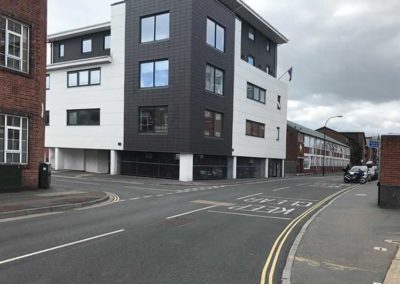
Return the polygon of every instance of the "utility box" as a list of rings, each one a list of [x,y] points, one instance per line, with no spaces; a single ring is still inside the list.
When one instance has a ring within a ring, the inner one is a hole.
[[[0,192],[9,190],[20,189],[22,185],[22,170],[20,166],[16,165],[0,165]]]
[[[400,135],[385,135],[381,137],[380,162],[380,175],[379,173],[380,180],[378,184],[379,190],[378,205],[382,208],[400,208]]]
[[[39,173],[39,188],[42,189],[46,189],[50,188],[51,180],[51,165],[47,163],[42,163],[40,164]]]

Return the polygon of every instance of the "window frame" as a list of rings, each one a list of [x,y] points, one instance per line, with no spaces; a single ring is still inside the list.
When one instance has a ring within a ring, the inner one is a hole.
[[[98,86],[101,85],[102,78],[101,71],[101,67],[96,67],[98,68],[83,69],[79,70],[69,71],[67,73],[67,88],[86,87],[94,86]],[[87,71],[88,71],[88,84],[84,85],[80,84],[80,73]],[[92,84],[91,81],[91,73],[94,71],[99,71],[99,83]],[[69,75],[71,74],[76,74],[77,76],[77,85],[75,86],[70,86],[70,80]]]
[[[225,90],[225,70],[222,69],[217,67],[216,66],[209,63],[206,64],[205,73],[205,90],[212,93],[220,96],[224,96]],[[213,70],[213,90],[208,89],[207,86],[207,67],[211,67]],[[222,72],[222,92],[220,93],[216,92],[216,70]]]
[[[168,124],[169,116],[169,109],[168,105],[158,105],[156,106],[139,106],[138,109],[138,117],[139,115],[138,124],[138,131],[139,135],[167,135],[169,130],[169,122]],[[141,128],[142,121],[141,119],[142,115],[142,109],[152,109],[153,119],[154,120],[153,131],[142,131],[142,126]],[[156,127],[155,123],[156,119],[155,120],[156,114],[156,109],[160,109],[161,108],[165,108],[166,110],[167,117],[166,118],[166,130],[164,131],[156,131]]]
[[[223,128],[224,130],[224,114],[220,112],[211,110],[209,109],[205,109],[203,113],[203,134],[205,138],[218,139],[223,139],[224,133]],[[212,117],[212,133],[209,134],[211,135],[207,135],[205,134],[205,130],[206,130],[204,126],[206,117],[205,116],[206,112],[207,112],[211,113]],[[216,116],[219,115],[221,116],[221,126],[220,137],[216,136]]]
[[[92,38],[82,38],[81,41],[81,53],[84,54],[89,54],[93,52],[93,42]],[[90,51],[86,51],[86,52],[83,50],[84,46],[84,42],[86,41],[90,41]]]
[[[152,89],[163,88],[169,88],[170,82],[170,69],[169,58],[162,58],[164,59],[151,60],[147,61],[143,61],[139,62],[139,89],[142,90]],[[167,85],[160,86],[156,86],[156,63],[159,62],[164,62],[165,60],[168,64],[168,80]],[[153,67],[152,75],[152,86],[148,87],[142,87],[142,64],[146,64],[148,63],[152,63]]]
[[[61,43],[63,44],[59,44],[59,58],[64,58],[65,56],[65,44]]]
[[[46,74],[46,90],[50,90],[51,85],[50,80],[51,77],[50,74]]]
[[[208,46],[212,47],[217,50],[223,53],[227,52],[226,51],[226,27],[220,24],[216,21],[209,17],[207,17],[206,24],[206,42]],[[208,41],[208,21],[210,21],[213,25],[214,23],[214,44],[210,44]],[[218,27],[222,28],[223,32],[223,37],[224,41],[223,44],[223,48],[222,50],[217,47],[217,35]]]
[[[247,98],[249,99],[265,105],[266,104],[267,90],[260,87],[256,85],[249,82],[247,82]],[[254,96],[254,90],[257,88],[259,91],[259,100],[255,99]],[[253,87],[252,88],[252,97],[249,97],[249,86]],[[261,91],[265,92],[264,93],[264,101],[261,100]]]
[[[4,127],[4,147],[2,150],[4,156],[3,157],[4,162],[0,162],[0,164],[17,165],[29,165],[29,119],[26,117],[11,115],[0,113],[0,116],[4,116],[4,125],[0,125],[0,127]],[[19,141],[18,150],[8,150],[8,130],[15,130],[19,131],[19,138],[18,136]],[[26,162],[22,162],[23,158],[23,130],[24,132],[23,123],[24,119],[26,122]],[[20,119],[20,122],[19,126],[9,126],[7,122],[9,117],[16,117]],[[7,162],[7,154],[19,154],[19,162],[17,163],[11,162]]]
[[[5,16],[0,14],[0,20],[5,19],[5,37],[4,41],[5,47],[4,52],[4,65],[0,65],[2,67],[19,72],[27,74],[31,73],[30,72],[30,26],[12,18]],[[9,34],[16,36],[20,38],[20,42],[19,46],[20,52],[20,56],[11,55],[9,52]],[[21,26],[21,33],[19,33],[9,30],[9,23],[10,21]],[[19,69],[8,66],[8,59],[19,61],[20,67]],[[26,44],[26,66],[26,70],[24,70],[24,43]],[[24,41],[26,36],[26,43]],[[27,34],[25,35],[25,29]]]
[[[68,109],[66,110],[67,118],[67,126],[100,126],[101,124],[101,109],[99,108],[89,108],[87,109]],[[99,119],[98,124],[80,124],[78,121],[78,113],[77,116],[77,124],[70,124],[69,121],[69,115],[70,113],[75,112],[79,113],[81,111],[98,111],[99,117]]]
[[[253,42],[255,42],[255,28],[251,26],[249,26],[248,31],[248,39]]]
[[[140,44],[144,44],[157,42],[168,41],[170,38],[170,31],[171,33],[170,26],[171,26],[170,21],[171,17],[170,16],[170,11],[168,10],[169,11],[164,11],[159,13],[142,16],[140,18],[140,25],[139,23],[140,29],[139,28],[140,37],[139,35],[140,40]],[[169,32],[168,33],[168,37],[164,39],[156,39],[157,31],[157,17],[166,14],[168,14],[169,18],[169,24],[168,28]],[[143,19],[151,18],[153,17],[154,18],[153,35],[153,40],[145,41],[143,41],[143,39],[142,34],[143,36],[142,23]]]
[[[247,61],[246,62],[251,65],[254,66],[256,65],[255,61],[255,57],[253,55],[249,54],[247,56]],[[250,58],[253,60],[253,63],[251,63],[249,62]]]
[[[257,122],[250,120],[247,119],[246,122],[246,132],[245,130],[246,136],[247,136],[259,138],[265,139],[265,124]],[[257,135],[253,135],[254,126],[255,127],[257,127]],[[261,127],[264,129],[262,133],[264,134],[261,137],[260,133],[260,127]],[[247,130],[247,127],[249,123],[250,125],[250,134]]]

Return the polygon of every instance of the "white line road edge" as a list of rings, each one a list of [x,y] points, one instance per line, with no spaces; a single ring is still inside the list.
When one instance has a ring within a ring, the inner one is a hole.
[[[9,259],[1,261],[0,260],[0,265],[1,265],[12,262],[22,259],[45,253],[63,248],[90,241],[108,236],[113,235],[124,232],[125,230],[126,229],[121,229],[116,231],[115,231],[95,236],[81,240],[73,242],[58,246],[43,250],[27,254]]]
[[[289,185],[288,187],[284,187],[273,190],[273,192],[280,191],[280,190],[289,189],[290,187]]]
[[[201,211],[217,207],[219,205],[212,205],[214,206],[210,206],[203,208],[202,208],[188,212],[187,212],[180,214],[172,216],[165,218],[168,220],[172,219],[186,215],[187,215]]]

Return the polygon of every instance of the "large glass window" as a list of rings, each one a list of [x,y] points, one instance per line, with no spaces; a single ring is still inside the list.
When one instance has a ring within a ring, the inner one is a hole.
[[[71,71],[67,73],[67,83],[68,87],[89,86],[96,85],[100,85],[101,83],[101,70],[100,68],[96,68],[94,69],[90,69],[75,71]]]
[[[207,19],[207,43],[217,49],[223,52],[224,52],[225,46],[225,28],[210,19]]]
[[[5,17],[0,16],[0,66],[2,66],[27,73],[28,73],[29,69],[29,28],[26,26],[18,22]]]
[[[255,29],[253,27],[249,27],[248,33],[248,37],[251,41],[255,41]]]
[[[248,120],[246,120],[246,135],[248,136],[252,136],[262,138],[266,137],[265,136],[265,124],[260,123]]]
[[[28,118],[6,115],[0,114],[0,163],[15,164],[27,164],[28,160]]]
[[[254,66],[255,64],[255,60],[253,56],[249,55],[247,57],[247,62],[252,65]]]
[[[81,110],[67,110],[67,125],[72,126],[96,125],[100,125],[100,109],[83,109]]]
[[[139,133],[168,133],[168,106],[157,106],[155,107],[139,107]]]
[[[169,30],[170,22],[169,13],[164,13],[162,14],[149,16],[141,18],[141,43],[156,41],[169,39]]]
[[[263,103],[265,104],[266,100],[266,90],[254,85],[250,83],[247,83],[247,98],[254,100],[258,102]]]
[[[88,53],[92,52],[92,39],[83,39],[82,42],[82,53]]]
[[[222,95],[223,95],[224,91],[224,71],[208,64],[206,66],[206,90]]]
[[[209,110],[205,110],[204,115],[204,134],[206,137],[210,137],[221,138],[222,136],[223,119],[223,115],[222,113],[214,112]]]
[[[169,85],[169,60],[161,60],[159,61],[144,62],[140,64],[140,88],[148,88],[161,87],[165,87]]]
[[[110,49],[111,45],[111,35],[105,35],[104,38],[104,48],[105,50]]]

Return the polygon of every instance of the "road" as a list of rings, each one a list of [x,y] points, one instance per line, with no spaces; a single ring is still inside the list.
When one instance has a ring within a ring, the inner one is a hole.
[[[105,180],[83,175],[77,177],[59,175],[53,178],[54,186],[69,190],[106,191],[114,194],[115,201],[100,206],[28,218],[0,221],[0,283],[191,283],[279,283],[290,247],[305,221],[320,208],[334,197],[350,187],[342,183],[341,177],[302,177],[279,180],[269,180],[261,181],[243,180],[235,184],[209,182],[205,185],[192,185],[188,186],[155,184],[123,180]]]

